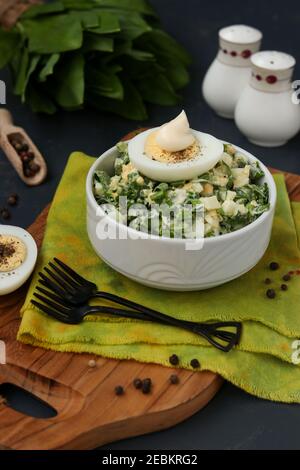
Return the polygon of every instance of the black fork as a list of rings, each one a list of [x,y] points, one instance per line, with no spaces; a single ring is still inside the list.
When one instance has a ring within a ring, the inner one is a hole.
[[[37,286],[37,290],[46,296],[42,301],[48,301],[48,314],[54,316],[53,313],[63,314],[68,316],[69,322],[74,322],[78,323],[78,318],[82,320],[87,315],[103,313],[108,313],[142,320],[153,321],[183,328],[203,336],[213,345],[219,349],[228,352],[234,345],[238,344],[240,339],[242,326],[240,322],[230,322],[200,323],[180,320],[113,294],[97,290],[97,285],[84,278],[60,260],[54,257],[55,264],[49,261],[49,267],[45,267],[44,270],[48,275],[42,272],[39,273],[40,276],[39,283],[48,289]],[[101,298],[135,310],[134,312],[126,310],[107,307],[92,307],[85,304],[92,298]],[[50,314],[49,307],[49,296],[56,304],[50,306],[53,310]],[[221,330],[222,327],[235,329],[233,331]],[[216,341],[214,338],[219,338],[221,342]],[[63,309],[56,310],[58,306]]]

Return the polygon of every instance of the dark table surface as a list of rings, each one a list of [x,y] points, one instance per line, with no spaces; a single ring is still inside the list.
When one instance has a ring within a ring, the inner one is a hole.
[[[192,81],[184,93],[184,107],[188,114],[192,127],[211,133],[243,147],[256,155],[266,164],[284,170],[300,173],[300,134],[283,147],[274,149],[262,148],[252,145],[239,133],[233,121],[219,118],[206,106],[201,93],[201,85],[204,73],[217,52],[217,33],[220,28],[229,24],[244,23],[257,27],[264,32],[263,48],[289,52],[299,60],[300,28],[300,11],[298,2],[290,0],[241,1],[237,0],[226,2],[219,0],[206,1],[194,0],[150,0],[161,16],[165,28],[179,40],[193,55],[193,65],[191,71]],[[52,198],[70,153],[74,150],[82,150],[91,155],[98,155],[111,146],[122,136],[136,127],[158,125],[175,116],[181,108],[171,108],[151,107],[149,121],[141,123],[130,122],[114,116],[105,115],[92,110],[70,113],[62,112],[53,117],[34,115],[8,91],[7,106],[12,112],[17,124],[24,127],[43,152],[48,162],[49,176],[44,184],[36,188],[28,188],[20,181],[2,153],[0,155],[0,207],[4,205],[6,197],[12,192],[20,194],[20,203],[13,211],[11,223],[25,227],[32,223],[43,208]],[[163,432],[119,442],[105,447],[112,449],[268,449],[300,449],[299,432],[300,406],[277,404],[257,399],[227,383],[213,401],[203,410],[185,422]],[[1,71],[0,78],[5,80],[10,88],[8,75]],[[295,79],[300,78],[300,66],[297,65]]]

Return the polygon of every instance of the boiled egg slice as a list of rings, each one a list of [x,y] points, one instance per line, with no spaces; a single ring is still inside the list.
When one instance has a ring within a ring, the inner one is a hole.
[[[35,266],[37,258],[37,246],[32,236],[25,230],[19,227],[7,225],[0,225],[0,296],[8,294],[15,291],[25,283],[30,276]]]
[[[223,145],[221,141],[211,135],[190,129],[185,113],[183,112],[175,119],[169,123],[159,127],[145,131],[135,137],[129,141],[128,146],[129,157],[132,164],[140,173],[155,181],[164,182],[170,182],[193,179],[205,173],[214,167],[221,158],[223,151]]]

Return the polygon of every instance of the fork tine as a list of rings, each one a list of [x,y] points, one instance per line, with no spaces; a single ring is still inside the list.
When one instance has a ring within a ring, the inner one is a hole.
[[[54,264],[51,262],[49,262],[49,265],[59,276],[73,287],[76,289],[77,289],[81,286],[71,278],[63,271]]]
[[[74,288],[69,285],[62,279],[61,279],[47,267],[44,267],[44,269],[56,282],[59,286],[63,287],[66,291],[70,293],[74,293]]]
[[[42,311],[48,315],[52,317],[61,322],[69,324],[74,324],[74,322],[70,318],[59,313],[51,309],[45,305],[38,302],[34,300],[31,300],[31,303],[37,307]]]
[[[59,259],[55,257],[54,256],[54,261],[65,271],[80,284],[89,285],[93,285],[93,283],[87,280],[81,276],[71,268]]]
[[[69,307],[71,306],[69,302],[68,302],[63,298],[55,294],[50,291],[43,288],[38,285],[36,286],[36,290],[40,292],[56,302],[61,304],[67,307]]]
[[[57,312],[62,314],[63,315],[68,316],[70,313],[70,309],[67,308],[61,305],[54,302],[50,299],[46,297],[35,292],[34,291],[34,296],[46,304],[46,305],[51,307],[57,311]]]
[[[53,291],[57,294],[61,296],[65,296],[66,295],[66,291],[64,290],[55,283],[41,272],[39,272],[39,275],[41,279],[39,279],[39,283]]]

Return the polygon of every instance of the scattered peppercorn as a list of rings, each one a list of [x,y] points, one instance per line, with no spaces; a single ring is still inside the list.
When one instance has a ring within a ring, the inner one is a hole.
[[[285,274],[282,278],[282,280],[287,281],[285,282],[290,281],[291,277],[291,275],[289,274]]]
[[[266,296],[271,299],[274,299],[276,297],[276,293],[274,289],[268,289],[266,292]]]
[[[172,374],[170,377],[170,383],[175,385],[179,383],[179,378],[176,374]]]
[[[15,194],[12,194],[8,197],[7,202],[10,206],[14,206],[17,205],[18,201],[18,195],[14,193]]]
[[[89,360],[88,365],[90,368],[95,368],[96,366],[96,361],[94,360]]]
[[[116,386],[115,389],[115,394],[118,396],[120,396],[124,394],[124,388],[121,386]]]
[[[175,366],[179,364],[179,359],[177,355],[175,354],[174,354],[170,356],[169,359],[170,364]]]
[[[1,208],[0,214],[3,220],[7,220],[10,219],[10,211],[9,213],[8,209],[4,208],[2,210]]]
[[[142,393],[145,394],[149,394],[151,390],[152,382],[150,378],[147,378],[142,381]]]
[[[137,378],[135,380],[134,378],[133,384],[136,389],[140,389],[142,388],[142,384],[143,384],[141,379]]]
[[[282,284],[281,286],[281,290],[283,291],[287,291],[288,290],[288,286],[286,284]]]
[[[271,282],[272,282],[270,278],[266,278],[264,282],[266,283],[264,284],[271,284]]]
[[[276,262],[271,262],[269,265],[270,270],[273,270],[274,271],[279,269],[279,264]]]
[[[200,363],[199,363],[198,359],[193,359],[190,361],[190,365],[195,369],[200,367]]]

